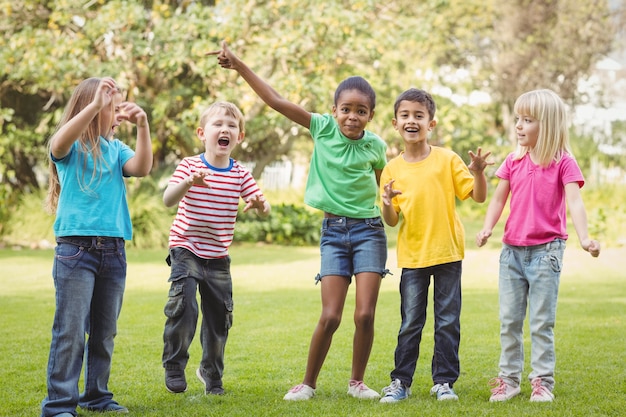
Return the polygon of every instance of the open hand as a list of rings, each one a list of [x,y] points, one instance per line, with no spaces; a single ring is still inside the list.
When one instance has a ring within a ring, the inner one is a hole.
[[[209,188],[211,188],[208,182],[208,176],[212,175],[209,170],[198,170],[200,171],[193,172],[191,176],[186,179],[188,186],[196,185],[203,186]]]
[[[383,205],[384,204],[388,206],[392,204],[391,203],[392,199],[398,195],[402,194],[403,193],[399,190],[393,189],[393,183],[396,181],[393,179],[388,182],[388,183],[384,185],[384,192],[382,196]]]
[[[475,172],[483,172],[487,165],[492,165],[495,163],[492,161],[487,161],[487,158],[491,155],[490,151],[482,155],[482,149],[483,148],[479,147],[476,153],[469,151],[469,153],[471,160],[470,164],[468,166],[469,170]]]
[[[266,211],[266,200],[261,194],[257,194],[247,200],[242,212],[246,212],[251,209],[256,209],[260,214],[264,214]]]

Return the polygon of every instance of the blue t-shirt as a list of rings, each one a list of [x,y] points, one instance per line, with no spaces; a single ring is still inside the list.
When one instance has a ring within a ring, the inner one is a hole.
[[[82,152],[79,141],[74,142],[68,155],[59,160],[52,158],[56,165],[61,189],[54,228],[55,236],[95,236],[120,237],[130,241],[132,237],[132,226],[126,198],[126,191],[122,168],[127,161],[135,155],[134,151],[122,142],[116,139],[108,140],[101,137],[99,141],[103,159],[98,164],[98,170],[94,171],[93,155]]]
[[[310,132],[314,141],[314,151],[311,159],[305,194],[305,203],[312,207],[337,215],[355,218],[372,218],[380,215],[380,209],[376,203],[378,188],[375,173],[376,168],[382,170],[386,163],[386,145],[382,139],[372,132],[365,130],[362,139],[352,140],[342,134],[333,115],[311,113]]]

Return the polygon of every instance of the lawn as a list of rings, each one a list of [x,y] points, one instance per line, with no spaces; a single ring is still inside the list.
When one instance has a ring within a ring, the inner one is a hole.
[[[529,403],[530,387],[526,381],[519,397],[502,404],[489,404],[489,380],[496,375],[499,352],[497,290],[498,248],[469,249],[464,262],[461,360],[462,374],[455,387],[461,401],[453,403],[439,403],[429,396],[432,346],[432,313],[424,335],[411,398],[395,405],[355,400],[346,394],[351,362],[353,287],[346,306],[344,319],[319,378],[316,398],[307,402],[292,403],[281,400],[285,392],[302,379],[310,337],[320,311],[319,288],[313,281],[319,267],[318,249],[243,244],[232,248],[235,310],[234,323],[227,346],[224,380],[226,396],[205,396],[194,373],[200,357],[199,341],[194,341],[187,375],[190,389],[184,394],[170,394],[165,390],[160,359],[168,274],[164,251],[128,251],[129,264],[126,295],[119,326],[110,385],[116,399],[136,416],[496,416],[619,416],[626,411],[626,343],[624,263],[626,251],[622,248],[607,249],[595,260],[572,243],[566,251],[556,330],[557,350],[556,401],[550,405]],[[1,274],[0,281],[0,382],[0,416],[36,416],[45,393],[45,374],[54,306],[54,291],[51,277],[52,251],[0,251]],[[395,266],[395,252],[391,250],[389,266],[393,274],[384,278],[376,318],[376,336],[365,382],[377,391],[388,384],[399,321],[398,270]],[[81,417],[98,415],[80,411]]]

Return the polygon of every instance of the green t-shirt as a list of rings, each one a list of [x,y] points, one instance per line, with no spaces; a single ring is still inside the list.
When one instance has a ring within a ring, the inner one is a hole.
[[[378,185],[376,181],[375,169],[382,170],[386,163],[386,145],[380,137],[365,129],[362,139],[352,140],[342,134],[333,116],[329,114],[324,115],[313,113],[311,117],[310,132],[314,141],[314,149],[310,165],[305,194],[305,203],[310,206],[336,215],[357,218],[370,218],[380,216],[380,210],[377,203]]]

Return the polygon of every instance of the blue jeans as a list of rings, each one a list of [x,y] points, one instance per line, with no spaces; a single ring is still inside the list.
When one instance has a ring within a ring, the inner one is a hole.
[[[232,326],[233,316],[232,282],[230,272],[230,257],[211,259],[204,259],[183,248],[175,247],[170,249],[169,261],[171,268],[169,297],[164,310],[166,317],[163,339],[164,347],[162,359],[163,367],[167,370],[185,370],[189,357],[188,351],[195,334],[199,315],[196,294],[196,289],[200,292],[202,315],[200,338],[202,349],[202,357],[200,365],[203,374],[209,379],[207,386],[220,386],[224,367],[224,352],[229,330]]]
[[[555,353],[554,338],[558,290],[565,246],[565,241],[558,239],[545,244],[527,247],[511,246],[504,243],[500,258],[499,289],[501,355],[499,376],[512,386],[519,386],[524,365],[523,326],[528,306],[531,341],[531,372],[528,379],[541,378],[543,384],[552,390],[554,386]]]
[[[343,276],[350,278],[354,275],[364,272],[374,272],[384,277],[387,272],[385,266],[387,258],[387,241],[383,223],[381,218],[354,219],[347,217],[323,218],[321,230],[320,248],[321,256],[321,268],[317,280],[329,275]]]
[[[398,337],[398,342],[395,352],[395,368],[390,375],[392,380],[399,379],[405,386],[411,386],[418,358],[422,333],[426,318],[430,280],[432,275],[434,284],[434,351],[432,359],[432,376],[434,384],[441,384],[448,383],[451,388],[458,378],[460,371],[459,361],[461,294],[461,284],[462,262],[458,261],[429,267],[412,269],[403,268],[400,282],[401,310],[402,321]]]
[[[114,342],[117,331],[117,321],[121,310],[126,277],[126,264],[125,243],[122,238],[98,237],[58,237],[53,267],[53,276],[56,292],[56,307],[52,331],[52,337],[47,372],[47,396],[42,403],[42,416],[46,417],[65,412],[75,414],[76,407],[99,410],[115,402],[107,386],[110,374]],[[83,360],[87,361],[84,368],[84,392],[79,395],[78,386]]]

